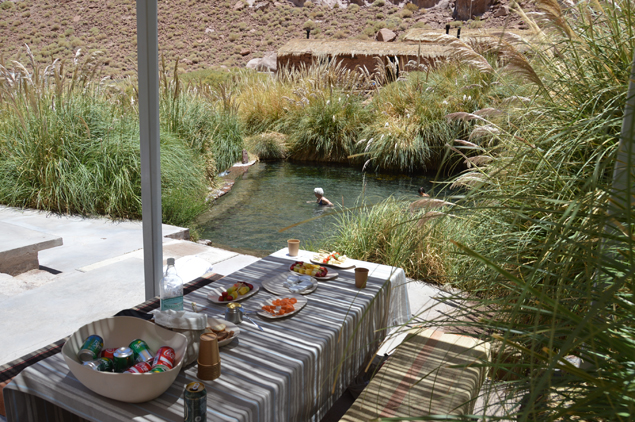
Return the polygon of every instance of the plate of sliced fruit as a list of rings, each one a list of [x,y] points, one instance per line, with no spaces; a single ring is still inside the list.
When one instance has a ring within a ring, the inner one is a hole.
[[[311,261],[315,264],[322,265],[326,265],[342,269],[349,269],[355,267],[345,255],[339,253],[334,251],[329,253],[327,252],[320,251],[320,253],[314,255]]]
[[[325,267],[318,265],[314,264],[306,263],[302,261],[298,261],[290,266],[290,271],[297,274],[303,274],[310,275],[316,279],[320,281],[324,281],[333,279],[339,276],[337,272],[330,271]]]
[[[290,316],[298,312],[307,304],[307,300],[305,297],[297,295],[287,295],[286,297],[269,299],[260,304],[260,310],[256,313],[262,316],[268,318],[276,319]]]
[[[219,348],[232,342],[234,338],[237,338],[240,333],[240,330],[238,326],[228,321],[208,316],[207,320],[208,320],[207,326],[205,332],[212,332],[217,336]]]
[[[239,282],[232,285],[220,285],[213,287],[207,298],[214,303],[221,304],[240,301],[252,296],[259,290],[259,286],[244,282]]]

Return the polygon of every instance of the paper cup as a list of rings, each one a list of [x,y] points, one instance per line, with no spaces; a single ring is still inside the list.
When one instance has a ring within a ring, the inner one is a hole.
[[[298,256],[299,252],[299,248],[300,240],[296,239],[289,239],[288,242],[288,248],[289,256]]]
[[[221,374],[221,363],[219,362],[213,365],[205,365],[200,363],[199,360],[198,365],[197,377],[202,380],[213,380],[219,378]]]
[[[363,268],[355,268],[355,286],[358,288],[365,288],[368,277],[369,269]]]
[[[200,338],[199,353],[198,360],[199,364],[208,365],[212,365],[216,364],[220,362],[219,349],[217,338],[217,335],[211,333],[201,334]]]

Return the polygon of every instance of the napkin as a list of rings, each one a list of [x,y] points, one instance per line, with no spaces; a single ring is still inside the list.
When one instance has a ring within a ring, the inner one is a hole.
[[[155,323],[162,326],[175,329],[190,330],[204,330],[207,325],[207,316],[204,314],[185,311],[178,311],[172,310],[162,311],[158,310],[154,312],[155,319]]]

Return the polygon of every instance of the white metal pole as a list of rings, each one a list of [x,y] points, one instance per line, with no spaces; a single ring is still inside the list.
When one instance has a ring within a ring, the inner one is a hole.
[[[158,23],[157,0],[136,0],[137,12],[138,81],[141,163],[142,207],[142,216],[144,259],[145,293],[146,300],[157,296],[159,292],[159,283],[162,277],[162,226],[159,116],[159,78],[158,55]]]

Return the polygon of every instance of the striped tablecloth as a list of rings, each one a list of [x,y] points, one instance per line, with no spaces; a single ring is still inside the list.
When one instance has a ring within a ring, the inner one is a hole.
[[[320,283],[318,289],[307,297],[308,303],[300,312],[288,318],[274,320],[253,316],[263,328],[264,333],[247,321],[242,322],[240,337],[221,349],[222,375],[219,379],[205,382],[208,394],[208,421],[319,421],[359,371],[372,357],[385,335],[387,325],[406,323],[409,315],[403,270],[374,264],[354,262],[371,270],[367,287],[361,290],[354,287],[354,270],[338,270],[340,276],[335,280]],[[188,383],[196,380],[196,365],[188,366],[165,393],[156,399],[146,403],[130,404],[107,399],[88,390],[69,371],[59,353],[28,368],[3,389],[8,421],[61,421],[84,420],[99,421],[183,421],[183,388]],[[231,284],[242,280],[258,285],[272,275],[288,271],[289,264],[297,258],[286,257],[286,248],[208,286],[204,287],[185,296],[186,303],[193,302],[209,308],[204,310],[210,316],[221,316],[225,307],[211,303],[206,298],[211,288],[219,283]],[[241,303],[246,310],[257,310],[259,302],[274,296],[262,288],[257,294]],[[390,309],[397,298],[406,302]]]

